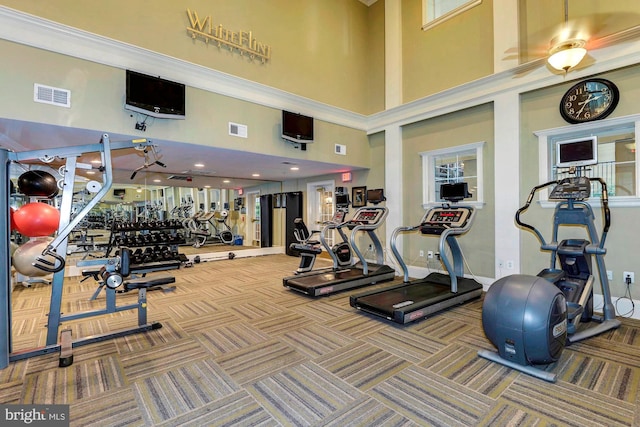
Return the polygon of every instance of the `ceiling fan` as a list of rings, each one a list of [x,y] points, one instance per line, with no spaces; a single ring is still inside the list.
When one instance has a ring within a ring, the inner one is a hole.
[[[638,14],[630,12],[608,13],[596,13],[577,19],[569,20],[569,0],[564,0],[563,19],[561,24],[529,36],[529,48],[520,49],[516,48],[509,49],[505,53],[505,59],[513,59],[514,53],[523,63],[514,69],[516,76],[521,76],[546,64],[554,71],[566,73],[574,69],[585,68],[593,64],[595,60],[588,52],[640,37],[640,20]]]

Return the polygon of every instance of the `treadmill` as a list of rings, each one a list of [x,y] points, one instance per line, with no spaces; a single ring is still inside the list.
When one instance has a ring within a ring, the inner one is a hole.
[[[391,280],[395,277],[395,270],[384,264],[383,248],[375,232],[384,222],[388,214],[387,207],[365,206],[357,209],[351,219],[341,223],[331,223],[324,227],[321,233],[321,240],[326,247],[325,233],[332,229],[337,229],[340,234],[344,233],[343,228],[351,230],[349,241],[352,250],[360,261],[356,263],[352,260],[350,265],[333,269],[329,271],[312,272],[302,275],[289,277],[283,280],[283,285],[289,289],[303,293],[310,296],[323,296],[346,290]],[[369,263],[356,244],[355,240],[360,231],[365,232],[369,237],[375,249],[376,255],[376,263]],[[368,201],[377,204],[385,200],[382,188],[366,192]],[[333,258],[335,256],[334,252],[327,249]]]
[[[441,206],[427,210],[419,225],[396,228],[391,237],[391,250],[404,274],[403,284],[388,287],[350,296],[350,305],[355,308],[387,319],[396,323],[405,324],[421,319],[437,312],[468,301],[480,297],[483,291],[483,286],[475,280],[464,277],[464,260],[456,237],[465,233],[470,229],[475,217],[475,209],[470,206],[455,205],[455,203],[469,196],[466,182],[454,184],[442,184],[440,194],[446,202]],[[410,281],[407,266],[397,249],[397,238],[402,233],[417,231],[426,236],[439,236],[439,247],[440,257],[449,275],[436,272],[432,273],[421,279]],[[450,248],[453,264],[447,256],[445,244]]]

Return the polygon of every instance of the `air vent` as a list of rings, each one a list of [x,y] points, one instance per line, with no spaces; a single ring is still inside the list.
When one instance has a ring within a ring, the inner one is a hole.
[[[228,123],[229,127],[229,135],[234,136],[245,138],[247,138],[248,134],[248,127],[245,125],[230,122]]]
[[[191,176],[177,175],[171,175],[167,178],[170,180],[187,181],[193,180]]]
[[[35,83],[34,86],[34,101],[36,102],[60,106],[70,108],[70,95],[71,95],[69,90],[51,87]]]
[[[335,154],[344,155],[346,155],[347,149],[346,145],[339,144],[335,144]]]

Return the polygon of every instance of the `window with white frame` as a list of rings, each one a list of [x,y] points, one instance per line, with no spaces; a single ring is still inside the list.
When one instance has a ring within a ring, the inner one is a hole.
[[[425,30],[464,12],[482,3],[482,0],[423,0],[423,25],[422,29]]]
[[[420,153],[422,160],[423,188],[423,205],[441,204],[443,201],[440,197],[440,185],[448,183],[466,182],[472,197],[464,201],[481,207],[483,200],[483,152],[484,142],[478,142],[469,144],[442,149],[428,151]]]
[[[636,136],[640,128],[640,115],[622,117],[580,124],[542,131],[535,132],[539,142],[539,160],[540,168],[539,175],[541,183],[569,177],[569,170],[556,167],[555,163],[557,142],[562,141],[593,136],[597,136],[597,164],[585,167],[584,175],[590,177],[600,177],[606,182],[610,206],[640,206],[639,164],[636,149]],[[596,202],[600,196],[600,185],[592,184],[591,202]],[[548,191],[541,192],[541,202],[546,206]]]

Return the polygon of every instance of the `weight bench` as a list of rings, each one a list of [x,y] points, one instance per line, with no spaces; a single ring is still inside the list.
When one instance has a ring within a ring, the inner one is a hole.
[[[168,292],[175,290],[176,286],[166,286],[175,282],[175,278],[171,276],[151,279],[144,278],[147,273],[180,268],[182,261],[176,260],[138,264],[130,264],[131,250],[127,248],[123,248],[121,252],[120,271],[108,263],[97,270],[83,270],[81,274],[85,277],[83,280],[93,277],[99,284],[96,290],[89,300],[95,300],[105,286],[110,287],[123,285],[123,289],[117,289],[116,293],[123,293],[143,287],[147,290],[161,290]],[[122,278],[120,282],[111,284],[109,282],[110,278],[109,273],[118,273]],[[123,280],[130,275],[142,275],[142,277],[134,280]],[[84,265],[94,264],[89,261],[81,263]]]

